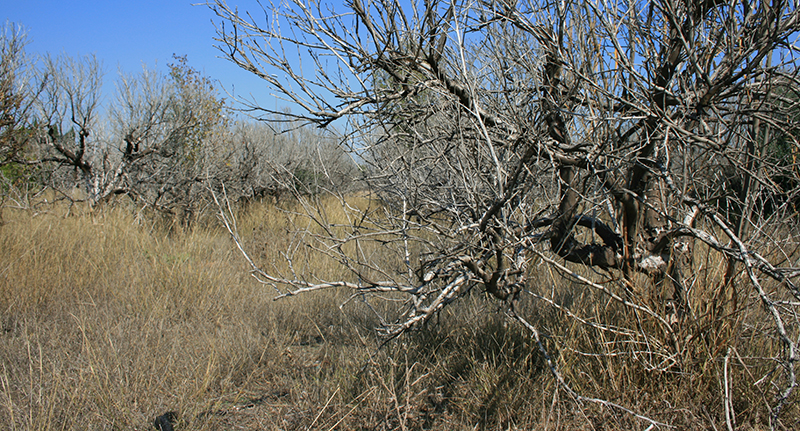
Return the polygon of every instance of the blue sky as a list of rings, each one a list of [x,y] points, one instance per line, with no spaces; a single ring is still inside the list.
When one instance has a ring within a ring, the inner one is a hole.
[[[166,64],[173,62],[172,54],[187,55],[190,66],[217,80],[228,91],[234,90],[237,96],[253,96],[260,104],[274,108],[275,100],[260,80],[224,59],[218,58],[221,53],[213,47],[215,31],[212,21],[220,22],[208,7],[191,5],[203,0],[137,0],[133,1],[95,0],[0,0],[3,20],[24,26],[30,42],[26,51],[31,54],[67,54],[71,56],[94,54],[103,63],[105,92],[111,94],[120,69],[127,73],[138,73],[145,63],[149,68],[166,71]],[[228,2],[230,6],[239,5],[240,10],[261,10],[255,1]]]

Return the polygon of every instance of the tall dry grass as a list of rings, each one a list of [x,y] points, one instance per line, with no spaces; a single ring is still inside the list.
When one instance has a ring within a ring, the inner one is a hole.
[[[198,227],[190,232],[169,233],[155,224],[139,223],[129,211],[113,208],[100,215],[85,213],[64,217],[58,214],[5,213],[5,224],[0,227],[0,306],[2,329],[0,336],[0,423],[12,429],[147,429],[154,416],[174,409],[191,430],[213,425],[216,413],[251,398],[296,396],[315,374],[308,372],[316,359],[291,353],[290,345],[305,345],[319,335],[317,326],[338,324],[337,310],[321,306],[331,298],[307,299],[299,308],[287,303],[273,303],[271,293],[252,281],[225,232],[213,227]],[[280,226],[275,226],[275,236],[283,235]],[[289,359],[299,355],[302,365]]]
[[[123,208],[108,208],[102,214],[54,208],[52,213],[36,214],[6,210],[0,232],[0,425],[17,430],[80,429],[153,429],[153,418],[167,411],[177,411],[177,429],[643,429],[647,424],[612,409],[577,403],[555,383],[538,349],[526,330],[503,316],[500,304],[477,291],[442,312],[437,321],[382,347],[371,328],[378,324],[368,308],[342,291],[330,291],[273,301],[276,292],[248,276],[248,269],[226,232],[211,221],[187,231],[169,227]],[[683,429],[725,428],[725,419],[721,403],[722,357],[733,347],[727,366],[732,377],[737,424],[743,429],[766,427],[769,381],[757,381],[769,371],[760,359],[780,348],[772,338],[762,336],[757,306],[720,325],[709,304],[680,335],[678,366],[657,368],[659,357],[641,357],[646,348],[629,347],[606,332],[592,330],[559,310],[529,295],[522,299],[528,318],[537,323],[565,378],[578,392],[607,399]],[[246,248],[265,266],[287,271],[282,255],[294,243],[291,233],[302,221],[268,204],[254,204],[238,217]],[[560,304],[585,318],[636,327],[638,318],[598,293],[571,282],[542,266],[531,275],[530,292],[554,295]],[[720,265],[706,250],[697,250],[694,265],[698,279],[693,299],[714,298]],[[322,279],[348,277],[338,265],[309,249],[296,249],[292,259],[296,270],[310,271]],[[791,402],[787,416],[798,413],[797,402]],[[744,293],[739,302],[755,301]]]

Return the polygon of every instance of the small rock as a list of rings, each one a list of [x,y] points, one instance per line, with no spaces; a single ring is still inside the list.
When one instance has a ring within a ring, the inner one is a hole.
[[[177,417],[177,413],[170,411],[162,415],[155,418],[154,425],[155,429],[159,431],[174,431],[173,424]]]

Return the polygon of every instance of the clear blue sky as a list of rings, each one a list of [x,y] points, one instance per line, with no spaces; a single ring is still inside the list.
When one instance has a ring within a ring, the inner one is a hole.
[[[142,64],[166,72],[166,64],[173,62],[172,54],[186,55],[190,66],[217,80],[229,92],[233,87],[237,96],[253,95],[260,104],[274,108],[276,101],[260,80],[218,56],[222,54],[213,47],[215,31],[212,21],[220,22],[207,6],[191,6],[203,0],[60,0],[0,0],[1,20],[24,26],[30,42],[26,52],[33,54],[67,54],[71,56],[94,54],[103,63],[105,94],[112,93],[119,69],[127,73],[136,73],[142,70]],[[229,1],[230,6],[238,5],[240,10],[260,11],[256,1]]]

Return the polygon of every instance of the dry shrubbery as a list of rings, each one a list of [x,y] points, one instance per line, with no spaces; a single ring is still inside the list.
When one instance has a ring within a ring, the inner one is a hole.
[[[527,385],[535,400],[561,394],[547,411],[560,412],[567,426],[637,428],[761,426],[776,429],[796,427],[800,318],[798,239],[800,68],[797,41],[800,17],[797,2],[641,1],[431,1],[407,3],[395,0],[336,2],[292,0],[259,5],[245,12],[222,1],[208,3],[217,17],[218,48],[231,62],[258,75],[276,94],[299,105],[291,117],[318,126],[340,125],[342,141],[361,163],[366,187],[382,204],[363,211],[341,204],[350,217],[336,228],[329,225],[330,212],[316,209],[312,198],[298,195],[308,228],[298,227],[290,250],[317,249],[351,272],[340,277],[321,277],[311,271],[255,262],[251,266],[266,284],[278,283],[286,296],[347,286],[360,302],[375,309],[383,334],[406,341],[434,331],[449,341],[460,331],[485,331],[486,323],[477,318],[459,327],[442,316],[469,314],[463,302],[484,296],[491,312],[509,317],[507,325],[524,327],[535,342],[525,347],[555,386]],[[463,388],[479,406],[498,405],[490,414],[462,399],[444,404],[444,415],[460,412],[461,424],[542,425],[520,401],[487,397],[479,384]],[[445,367],[443,388],[451,388],[476,370],[455,373]],[[504,361],[484,370],[498,385]],[[252,112],[276,113],[256,103]],[[452,351],[469,351],[468,344],[455,344]],[[291,251],[285,256],[288,267],[295,261]],[[516,392],[500,384],[500,394]]]
[[[274,294],[251,279],[227,232],[215,225],[199,226],[191,231],[173,231],[121,208],[109,208],[101,214],[53,208],[50,214],[7,211],[0,232],[0,309],[2,313],[0,395],[0,422],[8,429],[151,429],[154,417],[172,409],[178,413],[178,429],[474,429],[645,429],[635,418],[597,405],[576,403],[554,380],[528,331],[498,313],[501,304],[476,291],[442,312],[437,324],[427,325],[381,347],[372,329],[379,324],[366,303],[337,290],[272,302]],[[527,294],[523,299],[530,320],[538,322],[549,350],[575,391],[620,403],[652,418],[685,429],[724,428],[723,382],[729,381],[736,421],[743,429],[767,427],[770,371],[753,359],[771,355],[779,346],[774,339],[758,335],[764,312],[748,297],[738,298],[740,318],[722,320],[725,325],[687,326],[692,331],[681,334],[682,355],[671,372],[655,371],[663,358],[645,356],[658,348],[637,345],[621,351],[609,331],[594,331],[550,305]],[[531,277],[529,294],[556,291],[560,306],[591,319],[630,328],[637,316],[602,295],[567,280],[542,265]],[[290,219],[301,221],[270,204],[252,206],[238,218],[248,251],[263,265],[283,260],[276,254],[292,243]],[[325,278],[346,277],[340,268],[308,248],[294,254],[294,264]],[[695,250],[697,273],[720,271],[720,262],[707,260],[704,250]],[[695,291],[697,300],[713,291],[700,276]],[[800,417],[795,394],[783,417]]]
[[[313,0],[292,0],[241,14],[221,0],[207,4],[217,17],[219,49],[234,63],[259,75],[278,96],[297,105],[299,112],[250,106],[269,126],[230,122],[213,82],[177,57],[169,76],[156,72],[120,77],[119,98],[106,114],[99,112],[99,70],[95,58],[42,57],[45,69],[24,62],[21,32],[3,33],[3,122],[0,126],[0,258],[2,323],[0,421],[16,429],[151,429],[153,417],[176,418],[179,429],[478,429],[792,429],[800,426],[797,396],[800,335],[799,241],[800,58],[796,44],[800,12],[794,2],[585,1],[363,2],[329,6]],[[72,201],[70,208],[52,204],[53,197]]]

